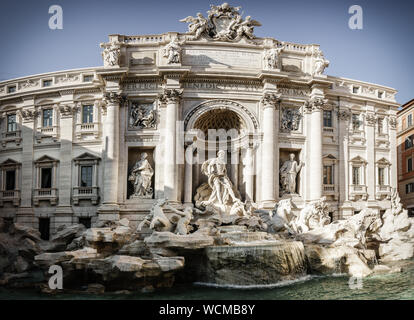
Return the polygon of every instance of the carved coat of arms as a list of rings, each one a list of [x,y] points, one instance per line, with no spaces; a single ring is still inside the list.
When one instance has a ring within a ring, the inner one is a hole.
[[[255,37],[253,33],[255,26],[262,26],[258,21],[254,20],[249,16],[245,16],[244,20],[239,12],[242,7],[232,7],[228,3],[224,3],[218,6],[212,5],[210,11],[209,9],[207,19],[199,12],[196,17],[189,16],[179,21],[189,23],[188,28],[188,33],[193,35],[188,40],[197,40],[203,35],[210,39],[224,41],[232,41],[236,42],[243,38],[250,40],[254,39]]]

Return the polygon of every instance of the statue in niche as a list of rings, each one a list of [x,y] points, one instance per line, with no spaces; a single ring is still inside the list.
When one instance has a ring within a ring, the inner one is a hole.
[[[204,162],[202,166],[201,170],[203,174],[207,175],[208,179],[208,184],[212,190],[211,194],[208,200],[201,203],[203,206],[207,206],[211,204],[215,204],[222,208],[233,203],[238,203],[238,199],[233,191],[233,187],[232,183],[228,177],[227,172],[225,158],[225,150],[220,150],[217,154],[217,158],[210,159]]]
[[[164,52],[163,56],[167,58],[167,63],[169,64],[176,63],[180,63],[181,61],[181,54],[182,48],[181,50],[180,42],[179,44],[176,37],[171,40],[171,42],[164,48]]]
[[[120,49],[119,45],[113,42],[110,46],[106,46],[102,53],[103,58],[104,62],[104,66],[108,66],[110,67],[117,66],[119,65],[120,53]]]
[[[282,111],[282,115],[280,127],[282,132],[283,131],[297,131],[299,128],[300,120],[302,116],[299,110],[300,109],[292,108],[284,108]]]
[[[148,154],[144,152],[141,155],[141,159],[137,160],[131,171],[129,178],[129,180],[133,182],[134,186],[134,192],[133,197],[142,198],[152,198],[153,190],[151,186],[151,182],[154,171],[147,159]]]
[[[131,108],[130,115],[130,127],[139,128],[139,129],[144,128],[155,128],[156,122],[155,115],[155,111],[151,106],[145,105],[134,104]]]
[[[289,156],[289,160],[285,161],[280,169],[280,175],[282,191],[285,194],[296,194],[296,181],[297,175],[301,169],[304,164],[300,160],[299,165],[295,159],[295,154],[291,153]]]

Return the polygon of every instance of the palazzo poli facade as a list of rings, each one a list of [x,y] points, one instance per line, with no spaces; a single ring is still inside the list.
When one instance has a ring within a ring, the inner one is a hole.
[[[207,15],[189,16],[181,21],[189,23],[189,32],[138,36],[110,35],[108,43],[101,43],[104,66],[36,75],[0,82],[1,141],[0,146],[0,216],[54,232],[60,225],[126,217],[134,221],[141,221],[157,199],[166,198],[177,207],[195,203],[208,179],[202,172],[202,162],[215,156],[222,148],[227,154],[227,173],[244,203],[252,202],[263,208],[273,208],[279,199],[291,197],[298,210],[311,201],[326,197],[333,219],[343,219],[367,207],[379,212],[390,207],[391,190],[397,187],[396,130],[396,90],[375,84],[325,75],[324,70],[329,64],[318,45],[306,45],[255,37],[252,31],[261,24],[249,17],[241,17],[240,9],[224,5],[211,7]],[[209,128],[225,132],[225,140],[217,138]],[[136,175],[141,165],[146,165],[145,176]],[[285,179],[296,180],[287,189]]]

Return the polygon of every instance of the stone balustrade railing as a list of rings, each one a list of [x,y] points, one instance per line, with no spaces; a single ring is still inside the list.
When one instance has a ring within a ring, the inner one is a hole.
[[[20,190],[1,190],[0,193],[0,206],[4,206],[4,202],[12,202],[14,206],[19,206],[20,200]]]

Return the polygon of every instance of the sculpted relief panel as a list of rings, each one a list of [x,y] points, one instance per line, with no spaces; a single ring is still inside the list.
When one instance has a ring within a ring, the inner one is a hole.
[[[156,111],[154,107],[154,104],[150,103],[145,104],[137,103],[131,103],[129,111],[129,129],[149,129],[156,128]]]

